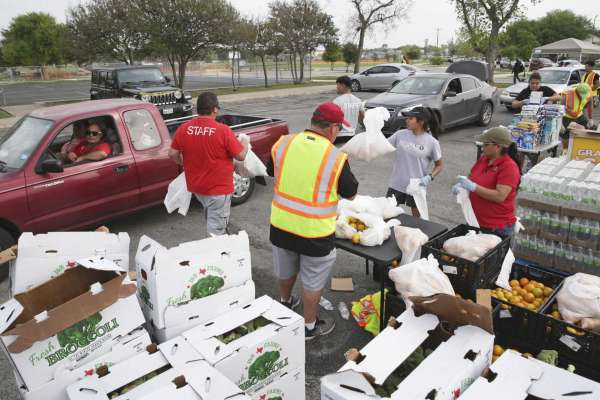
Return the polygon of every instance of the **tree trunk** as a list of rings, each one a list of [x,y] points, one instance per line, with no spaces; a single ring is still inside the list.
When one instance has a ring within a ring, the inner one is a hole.
[[[264,77],[265,87],[266,88],[268,87],[268,83],[267,70],[265,60],[265,55],[261,55],[260,57],[262,64]]]
[[[171,57],[167,57],[169,63],[171,67],[173,78],[173,82],[175,86],[179,86],[178,82],[179,82],[178,78],[177,73],[175,62]]]
[[[349,68],[349,64],[346,64],[346,72],[348,72]]]
[[[241,53],[240,53],[237,59],[237,80],[239,88],[241,86],[240,81],[240,63]]]
[[[179,73],[178,88],[183,89],[185,78],[186,72],[187,60],[180,59],[178,69],[179,67]]]
[[[364,40],[366,31],[366,27],[363,25],[360,29],[359,40],[357,56],[354,67],[354,73],[356,73],[360,72],[360,62],[364,44]]]
[[[278,62],[278,55],[275,55],[275,64],[276,72],[275,70],[276,74],[276,83],[279,83]]]
[[[232,87],[235,92],[237,89],[235,83],[235,51],[236,50],[232,51],[231,68],[231,75]]]
[[[297,83],[299,84],[303,82],[304,78],[304,72],[305,54],[300,52],[299,63],[300,74],[299,79]]]
[[[494,83],[494,73],[495,63],[496,57],[498,53],[498,38],[499,28],[493,27],[490,33],[489,41],[489,45],[486,54],[486,62],[488,63],[489,83],[492,84]]]
[[[296,54],[293,52],[291,52],[289,56],[290,70],[293,82],[296,83],[297,78],[296,73],[297,72],[295,62]]]

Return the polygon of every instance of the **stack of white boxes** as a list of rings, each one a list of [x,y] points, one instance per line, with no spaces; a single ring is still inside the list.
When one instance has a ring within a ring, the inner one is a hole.
[[[147,327],[160,343],[164,342],[197,325],[224,313],[237,306],[249,304],[255,297],[255,287],[252,281],[250,247],[247,233],[243,231],[236,235],[224,235],[181,244],[169,249],[146,236],[141,237],[136,256],[136,270],[139,300],[147,320]]]
[[[23,234],[19,240],[16,260],[11,260],[11,287],[14,297],[0,307],[1,347],[12,364],[21,395],[28,400],[63,400],[66,396],[65,388],[73,382],[91,374],[98,365],[114,363],[134,355],[150,343],[149,335],[142,327],[144,317],[136,297],[136,284],[130,281],[126,273],[128,269],[129,236],[125,234],[118,235],[101,232],[61,232],[39,235]]]

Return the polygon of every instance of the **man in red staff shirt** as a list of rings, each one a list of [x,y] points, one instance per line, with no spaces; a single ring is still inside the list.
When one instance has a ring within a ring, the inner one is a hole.
[[[188,191],[194,194],[204,207],[207,223],[207,230],[209,235],[225,235],[230,214],[231,196],[233,192],[233,173],[234,169],[233,160],[244,161],[248,150],[248,142],[240,143],[229,126],[216,122],[216,117],[220,108],[216,94],[205,92],[198,97],[197,104],[198,117],[181,125],[177,130],[173,139],[169,155],[177,164],[182,165],[185,173]]]

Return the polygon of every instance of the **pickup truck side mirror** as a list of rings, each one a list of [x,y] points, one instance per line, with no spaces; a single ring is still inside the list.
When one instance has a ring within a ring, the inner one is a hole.
[[[64,171],[63,164],[60,160],[52,158],[47,158],[40,163],[36,168],[36,173],[40,174],[49,173],[60,173]]]
[[[457,95],[458,94],[454,91],[447,91],[444,95],[444,99],[451,97],[456,97]]]

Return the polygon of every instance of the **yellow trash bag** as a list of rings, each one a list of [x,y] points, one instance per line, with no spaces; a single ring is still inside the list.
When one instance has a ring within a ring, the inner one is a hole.
[[[371,333],[375,336],[379,334],[380,330],[380,316],[379,312],[380,310],[381,292],[377,291],[376,293],[366,295],[358,301],[352,302],[352,314],[360,327]],[[387,294],[388,289],[385,289],[385,296]]]

